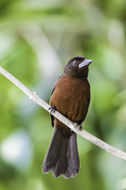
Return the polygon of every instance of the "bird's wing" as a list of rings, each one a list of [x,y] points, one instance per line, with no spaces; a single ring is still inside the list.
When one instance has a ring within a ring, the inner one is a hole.
[[[51,97],[54,91],[56,86],[56,85],[58,81],[63,75],[61,75],[61,77],[60,75],[54,84],[51,94]],[[52,127],[54,127],[54,117],[55,116],[51,115],[51,119]]]

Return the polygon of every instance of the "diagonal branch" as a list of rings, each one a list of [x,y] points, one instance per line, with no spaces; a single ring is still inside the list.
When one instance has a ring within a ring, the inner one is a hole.
[[[61,114],[58,112],[56,111],[51,114],[61,121],[66,125],[73,131],[89,141],[90,142],[101,148],[115,156],[120,158],[126,160],[126,153],[104,142],[98,138],[89,133],[85,130],[81,130],[81,131],[76,128],[75,127],[74,123],[69,120]],[[20,89],[33,101],[37,104],[44,108],[45,109],[49,112],[50,105],[48,104],[39,97],[36,92],[33,92],[31,91],[17,79],[3,68],[0,65],[0,73],[3,75],[14,84]]]

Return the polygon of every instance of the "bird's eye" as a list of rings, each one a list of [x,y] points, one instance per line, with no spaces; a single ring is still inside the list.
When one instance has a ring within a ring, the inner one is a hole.
[[[73,62],[73,65],[78,65],[78,63],[75,59]]]

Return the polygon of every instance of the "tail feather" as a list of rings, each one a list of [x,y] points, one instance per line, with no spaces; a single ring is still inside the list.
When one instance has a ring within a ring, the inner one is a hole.
[[[48,172],[49,171],[53,168],[54,168],[57,162],[59,154],[61,142],[61,134],[60,130],[59,130],[56,128],[54,128],[54,132],[52,138],[52,139],[47,152],[44,160],[42,169],[44,173]]]
[[[64,138],[62,135],[62,139],[60,149],[59,156],[56,164],[54,168],[53,167],[53,171],[54,177],[57,177],[61,175],[62,174],[64,174],[67,168],[67,156],[66,158],[67,154],[66,156],[68,142],[68,138]]]
[[[66,178],[73,177],[79,172],[80,165],[78,153],[77,142],[76,138],[76,134],[74,132],[74,134],[70,136],[69,141],[67,155],[67,169],[65,173],[64,174],[64,175]]]
[[[53,134],[52,141],[51,142],[43,164],[43,172],[49,172],[51,169],[55,178],[61,175],[65,175],[63,176],[67,178],[72,177],[74,177],[79,171],[79,159],[77,146],[76,135],[74,132],[71,136],[66,136],[66,138],[62,132],[64,131],[59,129],[61,128],[54,128],[54,132]]]

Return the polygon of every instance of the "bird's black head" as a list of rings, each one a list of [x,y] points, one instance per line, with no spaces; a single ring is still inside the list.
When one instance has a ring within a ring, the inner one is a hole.
[[[88,74],[88,67],[91,62],[92,64],[92,60],[88,59],[87,59],[84,57],[77,56],[77,57],[72,58],[67,64],[64,69],[64,74],[71,75],[75,77],[83,78],[87,78]]]

